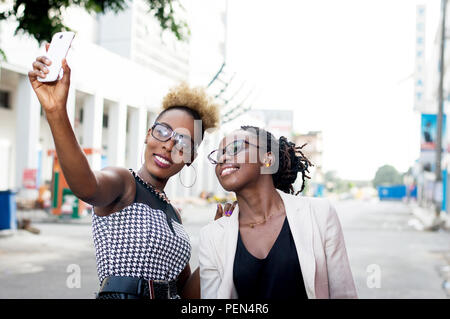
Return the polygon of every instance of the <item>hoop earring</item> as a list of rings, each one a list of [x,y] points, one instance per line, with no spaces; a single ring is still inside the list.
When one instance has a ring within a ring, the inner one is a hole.
[[[183,186],[187,188],[191,188],[195,183],[197,178],[197,174],[196,169],[193,164],[188,167],[192,167],[194,169],[194,173],[195,177],[194,181],[190,186],[186,186],[183,182],[181,178],[181,173],[183,170],[178,174],[180,182]]]

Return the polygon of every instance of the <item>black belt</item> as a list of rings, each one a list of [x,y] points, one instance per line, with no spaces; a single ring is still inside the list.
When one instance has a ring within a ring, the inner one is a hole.
[[[102,283],[100,290],[98,294],[98,298],[112,293],[121,294],[130,294],[141,298],[160,299],[177,299],[181,298],[177,295],[176,281],[152,280],[147,280],[143,278],[136,277],[116,276],[105,277]]]

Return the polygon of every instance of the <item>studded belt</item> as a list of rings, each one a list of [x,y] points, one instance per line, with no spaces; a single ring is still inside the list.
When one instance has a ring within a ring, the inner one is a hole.
[[[176,281],[152,280],[147,280],[143,278],[123,276],[112,276],[104,278],[99,292],[96,298],[101,299],[109,294],[127,294],[138,298],[163,299],[177,299],[181,298],[177,295]]]

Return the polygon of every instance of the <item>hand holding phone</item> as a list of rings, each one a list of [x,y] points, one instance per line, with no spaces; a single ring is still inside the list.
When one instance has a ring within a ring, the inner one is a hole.
[[[44,56],[40,56],[32,63],[33,69],[27,73],[32,87],[36,94],[42,107],[47,115],[56,111],[66,112],[66,106],[70,83],[70,75],[71,71],[65,58],[71,42],[73,38],[73,31],[71,35],[63,35],[61,38],[61,33],[54,34],[51,44],[46,44],[46,48],[47,54]],[[60,80],[57,79],[62,68],[64,73]]]
[[[43,82],[52,82],[57,80],[62,68],[62,61],[66,56],[67,54],[75,34],[74,32],[58,32],[53,36],[48,50],[45,57],[53,63],[47,67],[49,71],[44,78],[38,77],[38,81]]]

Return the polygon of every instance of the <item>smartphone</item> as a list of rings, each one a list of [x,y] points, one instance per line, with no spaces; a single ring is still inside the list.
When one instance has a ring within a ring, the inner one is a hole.
[[[38,77],[39,82],[52,82],[57,80],[62,68],[62,61],[66,56],[70,47],[75,34],[74,32],[59,32],[53,35],[49,48],[45,56],[52,62],[50,66],[47,66],[49,73],[47,73],[45,78]]]

